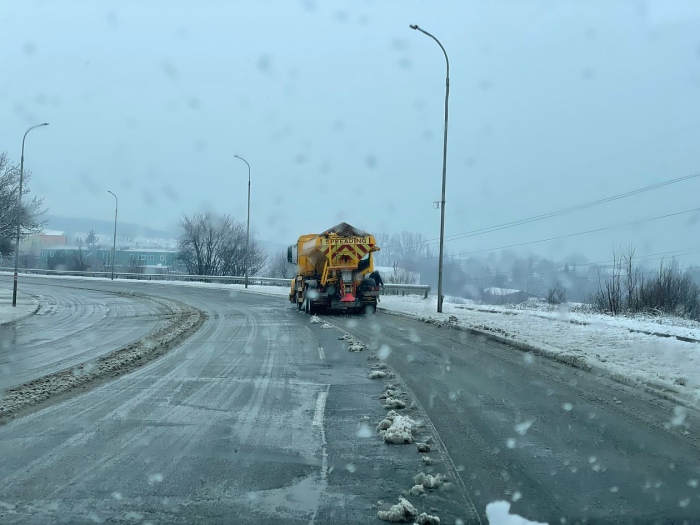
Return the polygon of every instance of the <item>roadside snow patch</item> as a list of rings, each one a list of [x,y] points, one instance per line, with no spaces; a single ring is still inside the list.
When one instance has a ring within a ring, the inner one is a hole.
[[[400,399],[396,398],[389,397],[385,399],[385,403],[384,407],[386,408],[399,409],[404,409],[406,406],[405,402]]]
[[[310,323],[315,324],[322,323],[322,321],[317,315],[313,315],[310,319]]]
[[[419,515],[414,524],[415,525],[440,525],[440,519],[436,516],[429,515],[424,512]]]
[[[436,489],[440,487],[448,479],[445,475],[439,474],[435,476],[421,472],[414,477],[414,483],[421,485],[426,488],[431,489]]]
[[[349,345],[349,351],[352,352],[360,352],[365,350],[366,346],[363,344],[359,342],[355,341],[351,341]]]
[[[327,323],[323,323],[321,326],[322,329],[329,329],[334,327],[331,324]]]
[[[435,464],[435,461],[431,458],[427,456],[422,456],[422,458],[421,458],[425,466],[430,466]]]
[[[390,507],[389,511],[378,511],[377,516],[380,520],[398,523],[399,522],[411,522],[417,515],[417,510],[409,501],[401,497],[399,499],[399,503]]]
[[[408,444],[412,443],[412,431],[415,426],[415,421],[407,416],[395,416],[391,425],[384,434],[384,440],[386,443],[399,444]]]
[[[425,490],[423,486],[424,485],[418,484],[412,487],[409,491],[410,494],[414,496],[420,496],[424,494],[425,494]]]
[[[488,504],[486,507],[486,514],[489,524],[490,525],[548,525],[547,523],[531,521],[518,515],[512,514],[509,513],[510,503],[503,501],[497,501]]]
[[[370,379],[378,379],[383,378],[387,375],[385,371],[379,370],[372,370],[369,376]]]
[[[381,395],[380,394],[380,399],[385,399],[394,397],[396,395],[396,391],[391,389],[387,389],[385,393]]]

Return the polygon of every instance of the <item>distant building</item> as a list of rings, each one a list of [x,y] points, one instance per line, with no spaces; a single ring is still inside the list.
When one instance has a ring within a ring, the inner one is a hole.
[[[495,287],[484,288],[481,295],[481,299],[483,303],[496,305],[507,304],[515,304],[524,302],[531,298],[535,298],[538,296],[521,290]]]
[[[42,248],[48,246],[63,246],[67,245],[67,237],[64,232],[56,231],[51,231],[49,230],[42,233],[31,235],[27,237],[20,242],[20,253],[38,255]]]
[[[94,271],[110,271],[112,262],[112,250],[108,248],[101,248],[94,250],[85,247],[69,246],[53,246],[42,249],[40,253],[40,264],[43,269],[77,270],[81,260],[84,268]],[[137,249],[123,248],[116,250],[115,261],[115,270],[120,272],[141,273],[169,273],[173,271],[177,252],[172,250],[154,249]]]

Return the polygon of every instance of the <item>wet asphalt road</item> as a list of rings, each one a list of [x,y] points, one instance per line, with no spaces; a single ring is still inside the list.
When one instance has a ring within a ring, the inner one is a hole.
[[[41,305],[38,313],[16,323],[0,326],[0,391],[56,371],[71,367],[112,351],[142,337],[162,324],[166,310],[162,305],[140,297],[132,297],[116,294],[107,294],[103,291],[85,289],[75,290],[70,282],[60,285],[47,279],[31,278],[25,279],[21,276],[21,290],[38,298]],[[3,275],[0,279],[2,286],[12,287],[12,277]]]
[[[493,500],[514,500],[512,510],[531,519],[553,523],[695,523],[700,521],[700,459],[695,413],[689,412],[683,425],[666,428],[674,416],[672,404],[586,373],[539,358],[525,359],[522,352],[460,332],[380,313],[366,318],[321,316],[336,328],[325,329],[291,307],[283,298],[209,289],[147,284],[72,281],[70,285],[79,296],[82,288],[139,291],[179,299],[207,312],[210,318],[192,338],[159,360],[103,386],[0,427],[3,460],[0,464],[0,523],[109,522],[198,523],[377,523],[375,501],[395,502],[400,492],[411,488],[413,475],[424,469],[414,446],[387,446],[376,436],[356,432],[364,416],[373,428],[386,412],[379,400],[383,381],[369,380],[368,352],[350,353],[338,336],[346,330],[376,348],[383,344],[391,351],[387,361],[399,375],[393,382],[409,389],[418,406],[406,412],[427,424],[418,435],[432,434],[442,449],[430,454],[439,461],[432,472],[446,473],[454,483],[453,491],[432,493],[426,498],[408,497],[417,507],[444,518],[442,523],[485,523],[484,506]]]

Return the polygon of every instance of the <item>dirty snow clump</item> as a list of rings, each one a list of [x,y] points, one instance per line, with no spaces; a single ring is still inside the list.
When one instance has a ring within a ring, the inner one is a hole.
[[[425,490],[422,484],[416,484],[409,490],[409,494],[413,495],[414,496],[420,496],[425,494]]]
[[[423,511],[418,517],[415,521],[413,525],[440,525],[440,518],[436,516],[429,515]]]
[[[404,498],[400,497],[398,503],[390,507],[389,511],[380,511],[377,513],[377,517],[382,520],[396,523],[403,522],[411,522],[418,514],[416,509],[409,501]]]
[[[409,444],[413,442],[412,432],[416,422],[407,416],[395,416],[390,427],[384,432],[384,440],[386,443],[399,444]]]
[[[426,488],[431,489],[435,489],[440,488],[441,485],[446,482],[448,478],[444,475],[438,474],[435,476],[421,472],[414,477],[414,482]]]
[[[417,443],[417,449],[419,453],[427,453],[431,451],[431,445],[427,443]]]
[[[370,379],[378,379],[383,378],[386,376],[386,372],[381,370],[372,370],[369,376]]]
[[[350,352],[360,352],[365,350],[366,349],[365,345],[357,341],[352,340],[351,342],[350,340],[349,348],[348,348]]]
[[[322,329],[329,329],[334,327],[331,324],[327,323],[324,322],[321,326]]]
[[[425,466],[430,466],[435,464],[435,460],[427,456],[424,456],[421,458]]]
[[[315,324],[322,323],[322,320],[317,315],[313,315],[310,319],[310,323]]]
[[[400,399],[396,398],[389,397],[385,399],[385,403],[384,407],[386,408],[399,409],[404,409],[406,406],[405,402]]]
[[[396,396],[396,391],[391,389],[387,389],[385,393],[381,395],[380,394],[380,399],[384,399],[391,398]]]
[[[509,513],[510,507],[510,503],[503,501],[498,501],[487,504],[486,508],[486,515],[490,525],[548,525],[547,523],[531,521],[518,515]]]

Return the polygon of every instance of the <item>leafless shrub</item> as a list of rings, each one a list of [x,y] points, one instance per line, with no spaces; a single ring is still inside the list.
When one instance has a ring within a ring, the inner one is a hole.
[[[547,302],[551,305],[556,305],[561,304],[566,302],[566,291],[559,282],[556,282],[554,286],[550,287],[547,292],[546,297]]]

